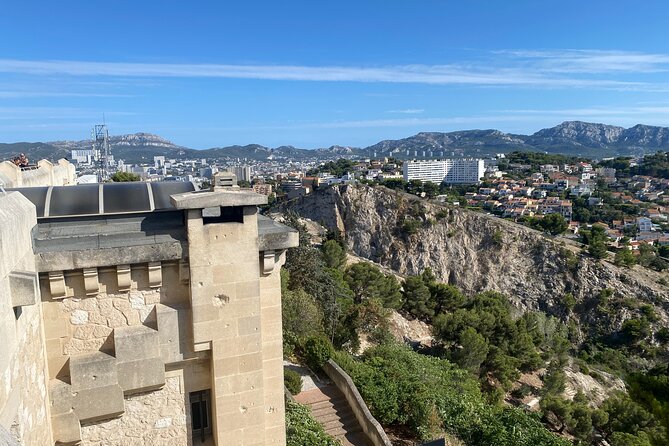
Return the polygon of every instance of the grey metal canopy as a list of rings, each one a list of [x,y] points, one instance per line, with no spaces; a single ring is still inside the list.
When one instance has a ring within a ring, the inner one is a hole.
[[[170,202],[170,195],[194,191],[196,187],[190,182],[181,182],[169,181],[167,182],[138,182],[116,183],[84,184],[71,186],[30,187],[7,189],[7,191],[17,191],[22,194],[36,206],[37,218],[59,218],[64,217],[142,213],[175,209]]]

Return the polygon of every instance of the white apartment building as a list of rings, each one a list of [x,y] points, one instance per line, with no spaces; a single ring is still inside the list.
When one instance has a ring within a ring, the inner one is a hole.
[[[252,177],[252,172],[250,166],[235,166],[226,170],[233,173],[236,175],[238,181],[251,181]]]
[[[71,160],[79,164],[93,164],[94,160],[95,154],[94,150],[90,149],[72,149],[71,152]]]
[[[453,158],[455,159],[408,161],[404,162],[403,169],[403,177],[406,182],[414,179],[438,183],[455,184],[478,183],[485,173],[484,160],[472,158]]]

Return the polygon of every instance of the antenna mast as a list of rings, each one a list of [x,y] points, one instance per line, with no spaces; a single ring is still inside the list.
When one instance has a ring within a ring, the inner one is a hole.
[[[93,131],[93,147],[97,170],[98,181],[101,183],[109,179],[109,174],[108,170],[109,166],[109,160],[111,153],[109,143],[108,130],[106,124],[99,125],[95,125]]]

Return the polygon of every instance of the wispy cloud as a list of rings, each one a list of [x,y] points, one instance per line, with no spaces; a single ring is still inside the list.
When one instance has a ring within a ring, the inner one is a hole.
[[[499,112],[506,113],[527,115],[527,114],[571,117],[570,119],[586,118],[592,116],[606,117],[607,116],[628,116],[632,117],[637,116],[652,117],[665,119],[669,119],[669,104],[664,105],[648,106],[640,106],[600,107],[600,106],[584,108],[564,109],[518,109],[500,110]]]
[[[420,109],[410,108],[409,109],[391,110],[386,111],[387,113],[400,114],[420,114],[424,112],[424,109]]]
[[[96,93],[90,92],[91,93],[79,92],[61,92],[39,91],[26,91],[0,90],[0,98],[10,99],[21,98],[42,98],[55,97],[53,98],[62,97],[79,97],[84,98],[88,97],[95,98],[129,98],[135,96],[128,94]]]
[[[601,68],[593,68],[587,72],[585,62],[581,63],[582,72],[575,65],[571,70],[559,68],[553,61],[561,59],[549,54],[515,52],[503,52],[501,61],[490,60],[464,64],[427,65],[373,66],[354,67],[334,66],[253,65],[205,64],[171,64],[69,61],[56,60],[34,61],[7,59],[0,59],[0,72],[43,76],[63,75],[67,76],[159,78],[227,78],[294,81],[408,83],[443,85],[515,86],[520,87],[617,89],[647,89],[668,88],[647,81],[625,80],[610,78],[596,78],[574,75],[574,73],[599,73]]]
[[[83,108],[69,107],[44,107],[4,106],[0,108],[0,121],[19,121],[37,120],[41,121],[48,120],[60,121],[65,120],[80,119],[103,118],[100,111]],[[106,111],[105,115],[110,117],[131,116],[135,116],[139,113],[134,112],[118,111]]]
[[[662,125],[666,126],[669,122],[669,105],[650,107],[641,106],[623,107],[598,107],[574,109],[522,109],[490,110],[485,114],[469,116],[434,117],[420,117],[389,119],[377,119],[345,120],[314,122],[300,122],[261,127],[265,129],[276,130],[311,129],[379,128],[392,127],[408,127],[430,131],[437,131],[450,128],[454,129],[473,128],[491,128],[502,129],[510,125],[535,123],[538,128],[555,125],[556,123],[568,120],[584,120],[592,122],[602,122],[625,126],[630,126],[642,122],[652,125]]]
[[[586,73],[590,74],[613,73],[656,73],[669,71],[669,54],[647,53],[624,51],[585,50],[571,50],[536,51],[530,50],[511,50],[496,51],[495,53],[513,59],[517,62],[525,62],[534,70],[552,73]]]

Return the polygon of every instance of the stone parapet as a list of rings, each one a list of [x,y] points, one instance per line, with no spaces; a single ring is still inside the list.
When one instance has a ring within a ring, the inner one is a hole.
[[[222,207],[247,206],[255,206],[267,204],[267,196],[261,195],[256,193],[251,190],[218,190],[214,191],[206,191],[190,192],[172,195],[171,200],[172,205],[177,209],[204,209]]]
[[[131,246],[103,249],[89,249],[73,251],[59,251],[41,252],[36,254],[36,262],[40,272],[47,272],[122,265],[133,263],[145,263],[160,261],[180,260],[183,256],[183,245],[179,242],[169,242],[167,243],[156,243],[138,246]]]
[[[374,446],[392,446],[392,444],[378,421],[374,418],[349,375],[343,370],[332,360],[328,360],[323,367],[324,371],[333,382],[338,389],[343,393],[347,401],[364,432]]]
[[[54,186],[59,186],[74,185],[76,181],[76,171],[74,165],[64,159],[60,159],[55,165],[47,160],[41,160],[37,162],[36,166],[26,169],[20,168],[10,161],[5,161],[0,164],[0,181],[4,183],[4,188],[27,187]]]

